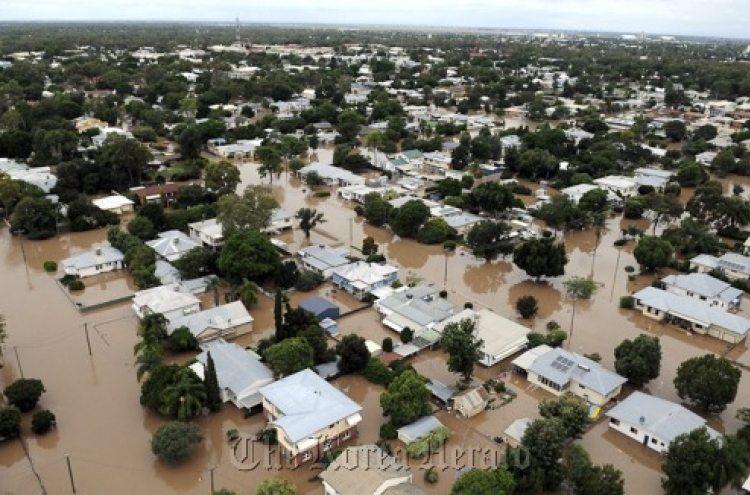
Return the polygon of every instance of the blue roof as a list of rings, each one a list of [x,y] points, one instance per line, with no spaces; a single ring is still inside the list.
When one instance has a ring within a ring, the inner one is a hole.
[[[299,307],[318,315],[328,310],[332,309],[339,310],[338,306],[329,300],[319,296],[313,296],[299,303]]]

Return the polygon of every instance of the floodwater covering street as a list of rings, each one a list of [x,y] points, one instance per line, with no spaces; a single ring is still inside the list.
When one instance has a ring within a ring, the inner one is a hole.
[[[321,484],[307,467],[296,471],[269,469],[240,470],[234,464],[225,432],[233,427],[248,435],[260,431],[266,423],[259,414],[246,419],[230,403],[219,413],[197,419],[205,439],[186,462],[171,467],[157,461],[150,451],[150,435],[166,420],[139,406],[140,387],[135,376],[133,349],[138,321],[127,301],[84,314],[42,267],[44,261],[64,258],[105,240],[106,231],[66,234],[44,241],[20,240],[1,227],[0,236],[0,314],[5,315],[9,337],[3,350],[2,388],[20,376],[42,379],[47,390],[39,404],[57,415],[57,429],[40,438],[30,433],[30,415],[24,415],[22,439],[0,443],[0,492],[8,494],[72,493],[71,481],[81,494],[204,494],[210,491],[211,475],[216,486],[251,493],[260,480],[278,475],[294,481],[301,493],[322,493]],[[409,277],[448,290],[448,299],[461,309],[466,301],[515,320],[514,302],[521,296],[532,295],[540,301],[537,318],[520,322],[542,332],[551,319],[569,331],[573,305],[565,295],[562,281],[571,276],[591,276],[600,286],[591,300],[576,303],[575,323],[566,346],[573,352],[602,354],[602,365],[613,369],[613,348],[623,340],[644,333],[660,336],[663,354],[661,374],[646,389],[666,399],[680,402],[672,383],[680,362],[709,352],[723,354],[729,350],[724,343],[650,320],[634,311],[619,309],[619,298],[650,284],[654,277],[638,276],[630,281],[624,267],[637,265],[632,254],[634,241],[619,249],[612,244],[631,221],[612,216],[598,239],[593,231],[566,234],[564,240],[570,260],[564,277],[535,283],[507,259],[485,264],[464,250],[447,254],[438,246],[425,246],[363,223],[353,210],[353,205],[334,196],[315,199],[297,178],[285,174],[273,180],[273,190],[282,207],[291,214],[303,207],[318,208],[328,221],[314,229],[309,242],[299,230],[278,236],[293,252],[308,242],[360,247],[365,236],[373,237],[390,263],[399,268],[401,281]],[[522,377],[503,375],[517,397],[509,403],[465,421],[443,411],[437,417],[453,431],[447,448],[505,449],[491,441],[519,416],[538,417],[537,402],[551,395],[530,388]],[[610,431],[601,418],[581,440],[595,463],[611,463],[624,472],[626,493],[660,494],[660,456]],[[379,404],[380,388],[357,376],[337,378],[335,385],[364,407],[360,434],[355,443],[375,443],[383,418]],[[397,335],[381,325],[373,309],[342,318],[338,325],[342,333],[357,333],[378,343],[387,335],[397,340]],[[133,288],[126,274],[99,279],[84,291],[85,305],[126,295]],[[720,431],[735,431],[739,426],[735,411],[750,402],[750,377],[744,370],[738,397],[721,416],[709,417],[709,424]],[[272,301],[264,297],[251,311],[255,319],[254,332],[235,341],[250,346],[273,331]],[[448,372],[440,351],[428,351],[412,359],[419,372],[442,381],[457,379]],[[325,286],[317,292],[348,308],[355,308],[358,302]],[[489,369],[477,367],[477,378],[495,378],[509,370],[508,360]],[[446,470],[429,493],[449,493],[455,471]],[[255,164],[240,164],[243,185],[260,183]],[[750,364],[745,347],[733,350],[729,357]],[[422,471],[414,464],[414,483],[424,487]],[[212,298],[204,295],[204,308],[213,306]],[[293,303],[307,295],[292,294]],[[331,150],[318,150],[322,160]],[[92,353],[88,351],[86,328]]]

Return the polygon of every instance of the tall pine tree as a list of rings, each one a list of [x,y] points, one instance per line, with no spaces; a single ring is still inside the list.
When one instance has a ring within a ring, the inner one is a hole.
[[[210,352],[207,355],[207,360],[204,378],[204,384],[206,392],[206,405],[212,413],[220,410],[223,403],[214,362]]]
[[[274,310],[275,333],[276,343],[283,341],[285,337],[284,333],[283,322],[283,309],[284,295],[280,289],[275,293]]]

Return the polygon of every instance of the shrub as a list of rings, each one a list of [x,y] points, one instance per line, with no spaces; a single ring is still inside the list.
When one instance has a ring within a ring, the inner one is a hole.
[[[78,280],[78,277],[74,275],[66,274],[59,280],[62,285],[67,287],[72,282]]]
[[[277,430],[274,428],[269,428],[259,432],[256,436],[257,440],[266,445],[277,445],[278,443]]]
[[[450,251],[454,251],[455,250],[457,246],[457,242],[453,240],[447,240],[443,242],[443,249]]]
[[[56,418],[54,414],[48,410],[41,410],[33,413],[31,427],[33,432],[40,435],[47,433],[50,429],[56,425]]]
[[[439,478],[439,474],[437,469],[435,466],[431,466],[427,471],[426,469],[424,476],[424,480],[428,483],[433,484],[437,482]]]
[[[56,272],[58,267],[58,266],[57,262],[53,261],[45,261],[43,265],[44,270],[47,272]]]
[[[473,303],[469,302],[466,302],[464,305],[464,309],[473,309],[474,306]]]
[[[635,305],[635,299],[633,296],[627,295],[629,296],[623,296],[620,298],[620,302],[619,307],[623,309],[633,309]]]
[[[167,340],[167,347],[173,352],[177,353],[198,350],[199,344],[198,340],[188,327],[182,326],[173,331],[169,336]]]
[[[375,445],[379,447],[382,451],[389,455],[393,455],[393,450],[389,442],[381,439],[375,442]]]
[[[536,298],[530,295],[525,295],[518,299],[515,306],[518,313],[525,319],[533,318],[537,314],[538,310],[538,303]]]
[[[528,342],[528,348],[530,349],[545,344],[545,337],[543,334],[536,332],[531,332],[527,334]]]
[[[392,338],[388,337],[387,337],[383,339],[382,344],[382,348],[383,352],[392,352],[393,350],[393,342]]]
[[[396,427],[390,422],[381,425],[379,433],[381,439],[387,440],[391,440],[396,439],[398,435]]]
[[[295,284],[295,288],[300,291],[305,292],[313,290],[319,286],[324,280],[323,276],[316,272],[309,270],[304,269],[299,272],[299,276]]]
[[[72,281],[68,284],[68,290],[72,292],[75,291],[80,291],[85,289],[85,285],[82,280],[77,279]]]
[[[355,212],[357,216],[363,216],[364,214],[364,207],[360,205],[357,205],[354,209]]]
[[[553,348],[560,347],[567,338],[567,333],[563,330],[559,328],[550,331],[545,338],[545,344]]]
[[[635,270],[634,266],[628,265],[623,269],[628,273],[633,273]]]
[[[614,246],[619,247],[626,245],[628,241],[625,239],[617,239],[617,240],[613,242]]]
[[[414,332],[409,327],[405,327],[402,331],[400,335],[400,336],[402,343],[408,343],[412,341],[414,336]]]
[[[397,279],[398,280],[394,280],[391,285],[391,288],[396,289],[397,289],[403,286],[402,282],[401,281]]]
[[[364,260],[368,263],[383,263],[387,260],[386,259],[384,255],[379,253],[375,253],[368,255],[366,259]]]
[[[314,194],[315,197],[320,198],[326,198],[330,196],[331,194],[331,192],[326,190],[319,190],[321,191],[316,191]]]
[[[599,363],[602,359],[602,357],[599,353],[595,352],[594,353],[588,354],[584,354],[584,356],[592,361]]]
[[[360,372],[363,377],[372,383],[384,386],[387,386],[392,381],[395,376],[395,374],[389,367],[382,363],[379,359],[371,357],[364,369]]]
[[[29,379],[21,378],[16,380],[10,385],[5,388],[4,393],[8,400],[9,404],[16,407],[22,412],[27,412],[33,409],[36,405],[45,389],[40,379]]]
[[[236,428],[232,428],[232,429],[227,430],[226,435],[227,441],[228,439],[231,443],[239,439],[240,438],[240,434],[238,430]]]
[[[446,299],[448,295],[448,292],[445,290],[441,290],[439,293],[439,297],[443,299]]]
[[[152,438],[151,443],[151,449],[153,454],[163,461],[169,463],[176,463],[188,456],[194,447],[202,441],[203,437],[198,426],[193,423],[174,421],[162,425],[157,429]]]
[[[21,419],[21,412],[15,408],[11,407],[0,410],[0,438],[5,439],[17,437],[20,433]]]
[[[448,439],[450,435],[450,430],[445,427],[440,427],[419,439],[409,444],[407,448],[407,453],[410,458],[421,458],[442,446]]]

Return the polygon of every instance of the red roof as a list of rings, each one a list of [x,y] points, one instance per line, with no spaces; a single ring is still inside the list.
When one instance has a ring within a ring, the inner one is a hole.
[[[177,190],[181,189],[181,184],[172,183],[168,183],[168,184],[152,186],[147,187],[133,191],[131,191],[141,198],[163,194],[167,195],[171,195],[175,194]]]

